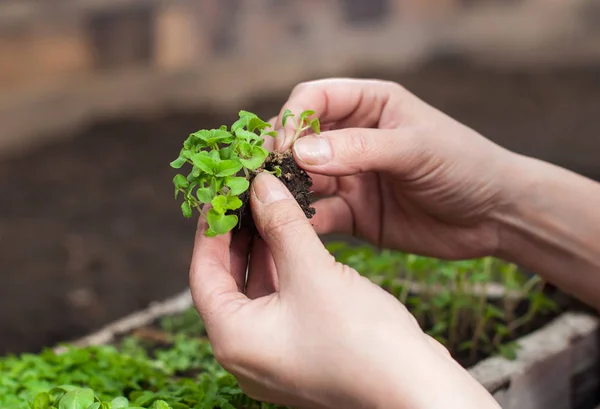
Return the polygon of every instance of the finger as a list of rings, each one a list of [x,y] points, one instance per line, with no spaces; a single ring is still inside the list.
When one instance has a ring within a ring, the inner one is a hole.
[[[249,267],[248,280],[246,290],[246,294],[250,299],[254,299],[272,294],[278,290],[277,274],[275,264],[272,256],[264,240],[260,239],[255,239],[252,244],[252,249]]]
[[[335,194],[338,190],[338,181],[336,177],[331,177],[324,175],[314,174],[308,173],[312,180],[311,192],[313,192],[315,196],[330,196]]]
[[[275,177],[267,173],[261,173],[254,180],[251,189],[251,205],[256,226],[271,251],[277,270],[280,290],[284,291],[284,286],[296,276],[301,279],[308,274],[312,274],[317,266],[325,264],[331,260],[331,256],[324,246],[302,210],[287,188]]]
[[[331,131],[317,136],[309,136],[298,139],[294,145],[293,151],[297,164],[311,173],[333,176],[343,176],[369,172],[392,172],[406,178],[413,176],[434,156],[430,154],[433,148],[426,147],[428,141],[416,137],[415,131],[406,128],[391,130],[381,130],[358,128],[351,128],[342,130]]]
[[[268,151],[271,152],[274,150],[275,142],[275,138],[271,136],[263,136],[264,142],[262,146]],[[276,130],[276,126],[277,116],[273,117],[268,121],[267,122],[272,125],[272,130]]]
[[[335,196],[327,198],[321,199],[314,203],[315,214],[311,220],[311,223],[318,234],[330,234],[334,233],[352,235],[354,234],[354,225],[355,223],[351,208],[345,199],[339,196]]]
[[[297,115],[306,110],[314,110],[317,118],[328,127],[335,122],[337,128],[354,127],[382,127],[381,120],[385,110],[396,108],[404,93],[399,85],[385,81],[338,78],[334,78],[303,83],[295,87],[288,100],[281,109],[277,122],[278,125],[282,123],[283,113],[288,109]],[[287,139],[275,142],[281,146],[286,145],[295,130],[294,121],[290,121],[284,127]],[[389,123],[383,125],[392,127],[398,124]]]
[[[243,292],[246,284],[246,274],[248,267],[248,263],[251,241],[251,235],[247,229],[243,229],[235,232],[232,237],[230,248],[230,271],[236,283],[239,292]]]
[[[231,256],[230,252],[231,234],[222,235],[214,237],[206,237],[207,224],[204,219],[200,217],[196,234],[190,271],[190,286],[194,303],[200,314],[209,327],[213,321],[212,316],[225,311],[232,304],[248,299],[238,291],[238,285],[234,276],[231,271]]]

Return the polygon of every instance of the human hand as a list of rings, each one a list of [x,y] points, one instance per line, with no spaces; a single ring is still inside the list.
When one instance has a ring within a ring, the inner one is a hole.
[[[295,142],[293,151],[298,164],[313,176],[313,190],[319,196],[329,196],[314,203],[316,214],[312,221],[318,233],[337,233],[354,234],[379,246],[395,248],[422,255],[450,259],[461,259],[495,255],[499,246],[499,229],[496,216],[501,210],[507,195],[507,167],[519,157],[502,148],[420,100],[397,84],[374,80],[328,79],[301,84],[294,89],[276,121],[280,124],[283,111],[301,112],[312,108],[321,121],[324,132],[319,136],[305,136]],[[278,139],[276,149],[285,151],[290,145],[293,124],[290,120]]]
[[[273,175],[261,174],[253,181],[250,193],[254,219],[263,241],[254,242],[250,251],[250,238],[242,234],[207,237],[203,234],[207,226],[200,218],[190,273],[190,284],[195,305],[204,321],[216,357],[223,367],[236,376],[243,391],[257,400],[297,407],[340,408],[462,408],[498,408],[492,397],[461,367],[453,360],[442,346],[422,332],[412,315],[395,298],[348,267],[337,263],[325,248],[289,191]],[[247,284],[245,277],[249,265]]]

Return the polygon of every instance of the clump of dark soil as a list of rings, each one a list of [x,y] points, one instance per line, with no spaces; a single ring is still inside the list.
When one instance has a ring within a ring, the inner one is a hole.
[[[295,161],[291,149],[284,152],[272,152],[265,161],[262,168],[256,171],[250,178],[251,183],[257,174],[264,171],[275,172],[278,167],[281,171],[281,175],[279,178],[292,194],[304,212],[305,216],[310,219],[314,216],[315,210],[311,205],[312,193],[310,189],[312,185],[312,180],[308,173],[299,167]],[[258,232],[254,223],[251,212],[250,203],[250,189],[239,196],[244,205],[237,212],[240,222],[240,228],[247,228],[252,235],[258,236]]]

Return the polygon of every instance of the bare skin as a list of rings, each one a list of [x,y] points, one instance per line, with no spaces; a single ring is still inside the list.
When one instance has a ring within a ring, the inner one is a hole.
[[[282,184],[270,175],[257,176],[251,188],[251,204],[255,221],[264,240],[252,241],[245,235],[205,238],[203,220],[199,222],[190,274],[190,284],[196,307],[203,318],[218,361],[237,377],[243,390],[256,399],[297,407],[336,408],[498,408],[496,401],[436,342],[424,334],[406,308],[380,288],[360,277],[357,272],[336,262],[321,244],[317,233],[341,232],[357,235],[377,245],[447,259],[460,259],[493,255],[523,264],[584,300],[599,306],[600,280],[600,215],[593,203],[600,204],[600,185],[554,166],[509,152],[419,100],[397,84],[380,81],[334,79],[306,83],[296,87],[281,111],[315,109],[326,130],[321,136],[304,136],[293,145],[296,161],[313,175],[315,192],[324,197],[315,204],[317,213],[310,223]],[[280,130],[277,149],[284,150],[294,129]]]
[[[285,107],[297,111],[313,106],[331,131],[300,139],[294,146],[295,156],[300,166],[313,174],[316,194],[332,196],[317,202],[314,224],[319,233],[341,232],[354,234],[381,246],[448,259],[463,259],[492,255],[515,262],[536,272],[549,281],[600,309],[600,184],[559,167],[503,149],[472,130],[426,104],[396,84],[379,81],[335,79],[302,84],[293,91]]]

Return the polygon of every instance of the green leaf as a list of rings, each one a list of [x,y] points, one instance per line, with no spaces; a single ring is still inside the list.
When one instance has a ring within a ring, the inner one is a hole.
[[[211,131],[207,130],[199,130],[199,131],[192,133],[190,136],[199,141],[203,141],[206,142],[211,136]]]
[[[233,140],[233,136],[230,132],[220,129],[214,129],[210,131],[210,137],[205,140],[209,146],[213,146],[217,144],[224,143],[231,143]]]
[[[225,214],[229,210],[236,210],[242,206],[242,202],[237,196],[231,196],[219,195],[212,199],[211,203],[215,211],[219,214]]]
[[[185,201],[187,202],[183,202],[181,206],[182,214],[183,214],[185,218],[191,218],[192,216],[192,210],[190,205],[189,202]]]
[[[216,169],[216,176],[219,177],[230,176],[235,174],[242,169],[242,163],[238,159],[234,160],[224,160],[217,164]]]
[[[82,389],[73,390],[65,394],[61,399],[59,404],[58,409],[86,409],[95,402],[94,391],[88,388],[80,388]]]
[[[500,355],[508,360],[515,360],[517,357],[517,353],[519,349],[519,348],[518,344],[514,343],[508,343],[510,344],[500,345],[499,348]]]
[[[314,133],[318,135],[320,134],[320,123],[318,119],[317,118],[310,120],[310,125]]]
[[[111,401],[112,409],[119,409],[128,408],[129,406],[129,402],[127,398],[123,397],[117,397]]]
[[[267,150],[259,146],[255,146],[252,150],[252,157],[248,159],[244,159],[240,158],[242,165],[248,169],[253,170],[259,168],[264,162],[268,154]]]
[[[237,131],[236,132],[236,136],[241,139],[249,143],[258,139],[260,139],[260,136],[252,132],[245,130],[241,129]]]
[[[265,132],[264,130],[261,134],[261,136],[266,136],[264,135],[270,136],[274,138],[276,138],[278,135],[277,131],[271,131]]]
[[[184,189],[188,187],[189,186],[189,182],[186,177],[180,174],[177,174],[173,179],[173,183],[177,190],[178,189]]]
[[[220,157],[221,160],[231,159],[233,151],[231,144],[230,146],[225,147],[220,149],[219,151]]]
[[[231,127],[231,131],[235,133],[239,130],[244,128],[245,127],[247,123],[247,119],[245,118],[240,118],[236,122],[235,121]]]
[[[171,407],[163,400],[158,400],[156,401],[155,401],[151,408],[152,409],[171,409]]]
[[[256,114],[246,111],[242,110],[240,111],[239,112],[239,119],[232,125],[231,129],[234,133],[240,129],[247,127],[248,122],[253,118],[257,117]]]
[[[227,215],[219,214],[214,208],[209,210],[207,217],[210,228],[214,231],[215,234],[220,235],[225,234],[232,230],[238,223],[238,217],[234,215]]]
[[[257,117],[257,115],[251,112],[244,110],[240,110],[238,114],[240,118],[242,118],[248,120],[252,119]]]
[[[315,111],[313,110],[306,110],[300,114],[300,120],[301,122],[308,118],[309,117],[315,114]]]
[[[185,140],[183,145],[184,149],[189,149],[193,147],[196,140],[195,136],[192,134],[190,134],[186,140]]]
[[[33,402],[33,409],[49,409],[51,404],[50,400],[50,396],[48,392],[44,392],[36,395]]]
[[[180,169],[187,161],[188,160],[184,157],[180,156],[175,160],[170,163],[171,168]]]
[[[209,187],[207,188],[201,188],[197,189],[196,194],[196,195],[198,199],[201,203],[211,203],[211,202],[215,196],[215,192]]]
[[[282,175],[282,171],[280,167],[278,166],[274,166],[274,172],[276,177],[280,178]]]
[[[204,151],[199,153],[192,156],[192,160],[193,164],[197,167],[203,172],[212,175],[214,174],[215,161],[213,157],[212,157],[206,152]]]
[[[85,408],[88,409],[100,409],[102,404],[100,403],[102,402],[96,402]],[[111,408],[112,409],[115,407]]]
[[[252,156],[252,152],[253,146],[249,143],[245,141],[242,141],[239,145],[239,151],[244,158],[248,158]]]
[[[257,130],[261,131],[266,128],[271,127],[270,123],[266,122],[259,118],[255,116],[255,117],[249,119],[247,123],[246,127],[248,131],[253,132]]]
[[[231,189],[230,192],[232,195],[237,196],[249,189],[249,182],[246,178],[242,177],[228,177],[225,181],[225,185]]]
[[[214,197],[211,202],[213,209],[219,214],[224,214],[227,210],[227,197],[223,195],[219,195],[215,197]]]
[[[236,196],[227,196],[227,202],[226,206],[228,210],[236,210],[240,208],[243,204],[243,202]]]
[[[285,126],[287,122],[288,118],[296,116],[288,109],[286,109],[282,117],[282,125]]]

